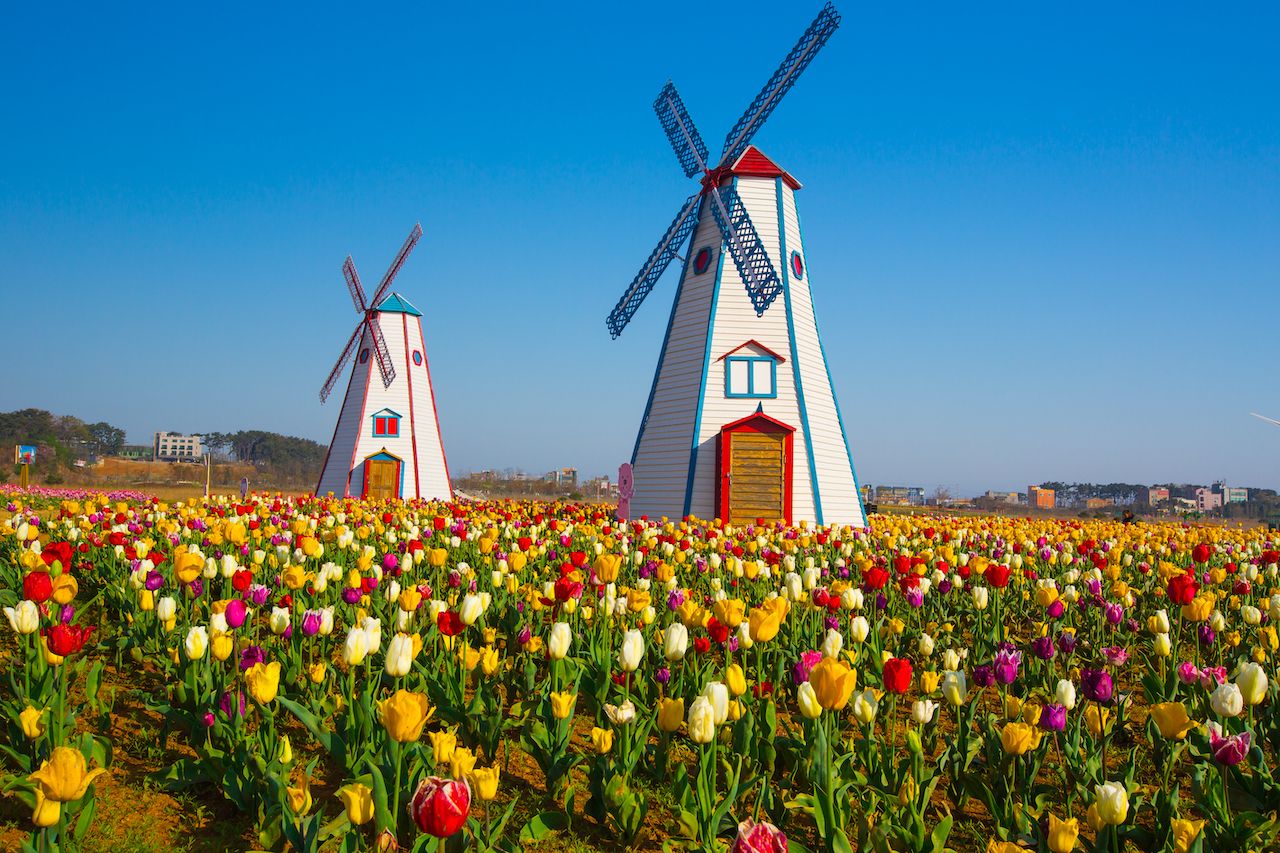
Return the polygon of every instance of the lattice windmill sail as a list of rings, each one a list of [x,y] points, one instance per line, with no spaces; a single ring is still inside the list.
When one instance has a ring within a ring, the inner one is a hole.
[[[605,321],[612,337],[620,335],[675,257],[683,257],[683,269],[632,458],[635,494],[630,505],[631,515],[716,517],[736,525],[761,519],[861,525],[866,522],[852,459],[817,327],[795,200],[800,183],[750,142],[840,24],[840,16],[828,2],[727,135],[718,162],[710,166],[708,150],[672,82],[665,84],[653,106],[686,177],[700,177],[700,189],[688,199]]]
[[[400,294],[391,291],[392,283],[423,234],[420,225],[415,225],[370,300],[366,296],[352,258],[348,255],[342,267],[349,294],[360,319],[319,392],[322,403],[328,399],[349,360],[355,359],[333,436],[316,489],[318,495],[394,498],[452,499],[452,492],[444,453],[421,321],[422,313]]]

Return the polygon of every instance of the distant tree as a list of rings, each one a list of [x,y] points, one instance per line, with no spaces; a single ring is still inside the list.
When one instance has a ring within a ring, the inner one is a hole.
[[[112,455],[117,454],[124,448],[126,432],[105,422],[99,422],[86,425],[85,429],[89,436],[90,444],[98,455]]]

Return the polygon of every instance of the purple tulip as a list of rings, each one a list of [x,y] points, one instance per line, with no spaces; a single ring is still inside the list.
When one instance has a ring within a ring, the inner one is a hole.
[[[313,610],[307,610],[304,615],[302,622],[302,631],[303,635],[308,637],[315,636],[320,630],[322,619],[322,615],[319,611]]]
[[[224,692],[219,703],[219,708],[224,715],[229,718],[232,716],[232,693],[228,692]],[[246,702],[244,694],[237,691],[236,696],[238,700],[238,716],[244,717],[246,709]]]
[[[976,686],[981,687],[987,687],[995,684],[995,677],[991,664],[983,664],[974,667],[973,674],[973,681]]]
[[[164,586],[164,578],[159,571],[152,570],[147,575],[144,584],[147,589],[154,592],[160,589]]]
[[[1216,632],[1206,623],[1201,623],[1197,629],[1197,638],[1201,646],[1212,646],[1216,638]]]
[[[913,608],[920,608],[923,604],[924,595],[923,591],[917,588],[913,588],[906,591],[905,597],[908,604]]]
[[[952,583],[949,579],[945,579],[940,581],[937,587],[939,593],[945,595],[951,591],[953,587]]]
[[[266,659],[264,651],[260,646],[254,645],[250,645],[242,651],[239,667],[243,671],[247,670],[257,663],[264,663]]]
[[[355,604],[360,601],[362,594],[362,590],[357,587],[345,587],[342,592],[343,601],[348,604]]]
[[[1214,760],[1223,765],[1233,766],[1240,763],[1246,756],[1250,748],[1252,736],[1249,731],[1224,737],[1219,732],[1219,726],[1211,725],[1209,729],[1210,739],[1210,748],[1213,754]]]
[[[1065,729],[1066,710],[1064,706],[1054,703],[1049,703],[1042,708],[1039,720],[1039,725],[1042,730],[1053,732],[1061,732]]]
[[[655,679],[661,684],[665,685],[670,681],[671,675],[670,670],[665,666],[658,668],[655,674]]]
[[[1063,602],[1059,599],[1055,599],[1049,606],[1047,609],[1047,614],[1054,619],[1059,619],[1063,616],[1065,609]]]
[[[1113,697],[1114,685],[1111,676],[1103,670],[1093,669],[1084,669],[1081,674],[1083,694],[1090,700],[1103,704],[1109,703]]]
[[[1059,635],[1058,644],[1065,655],[1071,655],[1074,651],[1077,645],[1077,638],[1074,631],[1064,631]]]
[[[1110,647],[1105,647],[1101,650],[1109,665],[1118,667],[1124,664],[1129,658],[1129,652],[1124,648],[1120,646],[1114,646]]]
[[[231,599],[227,604],[224,612],[224,616],[229,627],[233,629],[241,627],[244,623],[247,617],[247,608],[244,602],[239,599]]]
[[[1005,685],[1012,684],[1017,678],[1023,654],[1015,650],[1002,649],[997,652],[993,664],[995,679]]]
[[[1038,658],[1042,660],[1052,660],[1056,654],[1056,649],[1053,638],[1047,635],[1039,637],[1032,641],[1031,646],[1032,653]]]
[[[255,606],[260,607],[264,605],[268,599],[270,591],[266,586],[259,584],[252,584],[247,591],[249,599]]]
[[[673,590],[668,594],[667,601],[667,606],[670,611],[676,611],[683,605],[685,598],[683,589],[678,588]]]
[[[1115,603],[1107,603],[1104,608],[1105,612],[1105,617],[1108,623],[1112,625],[1117,625],[1121,623],[1124,617],[1124,609],[1122,605]]]

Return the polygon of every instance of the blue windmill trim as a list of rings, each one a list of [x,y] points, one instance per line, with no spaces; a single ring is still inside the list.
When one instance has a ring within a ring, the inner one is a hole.
[[[406,299],[398,293],[393,292],[386,297],[377,305],[375,310],[382,313],[401,313],[421,317],[422,313]]]
[[[805,443],[806,457],[808,462],[815,514],[815,520],[818,525],[824,525],[824,518],[810,426],[804,397],[792,309],[790,282],[786,265],[782,263],[782,289],[785,307],[796,395]],[[781,178],[775,178],[780,251],[779,258],[787,258],[785,230],[785,221],[784,198]]]

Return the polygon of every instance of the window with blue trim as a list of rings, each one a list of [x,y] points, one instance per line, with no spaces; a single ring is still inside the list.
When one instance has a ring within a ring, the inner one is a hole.
[[[731,398],[776,398],[776,359],[764,356],[730,356],[725,359],[725,395]]]
[[[399,434],[399,424],[400,416],[389,410],[385,410],[377,413],[373,416],[373,435],[380,437],[397,437]]]

